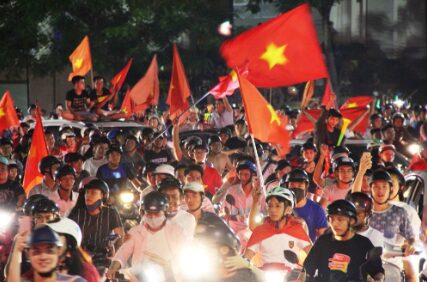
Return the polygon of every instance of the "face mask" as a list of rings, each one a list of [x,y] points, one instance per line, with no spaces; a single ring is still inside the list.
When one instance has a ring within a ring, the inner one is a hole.
[[[102,200],[97,200],[94,204],[90,205],[86,205],[87,210],[90,212],[95,210],[101,206],[102,202]]]
[[[149,217],[144,217],[144,222],[148,225],[153,229],[157,229],[158,228],[163,224],[166,219],[164,215],[161,216],[153,218]]]
[[[290,188],[291,191],[294,192],[296,198],[296,202],[300,202],[301,200],[305,198],[306,194],[305,190],[297,188]]]

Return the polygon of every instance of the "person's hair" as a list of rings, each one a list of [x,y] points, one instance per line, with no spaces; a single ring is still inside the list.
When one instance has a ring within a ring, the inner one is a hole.
[[[72,78],[72,83],[73,85],[80,81],[80,80],[84,80],[86,78],[83,76],[77,75]]]
[[[67,272],[70,275],[78,275],[84,277],[84,263],[85,259],[82,254],[79,247],[77,246],[74,238],[67,234],[60,234],[64,236],[65,236],[67,245],[66,251],[64,251],[70,253],[67,256],[68,259],[65,260]]]
[[[100,76],[95,76],[93,79],[94,83],[95,82],[99,80],[101,80],[105,81],[104,77]]]

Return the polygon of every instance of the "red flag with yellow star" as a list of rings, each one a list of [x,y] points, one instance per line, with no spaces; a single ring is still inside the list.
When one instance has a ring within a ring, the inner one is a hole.
[[[114,94],[118,93],[118,92],[122,86],[125,80],[129,70],[133,62],[133,59],[131,58],[123,69],[112,78],[110,82],[111,82],[111,85],[110,92]]]
[[[92,68],[92,62],[90,49],[89,40],[88,36],[85,36],[81,43],[78,46],[69,57],[70,63],[71,61],[73,71],[69,74],[68,79],[70,82],[72,78],[77,75],[85,76]]]
[[[210,90],[208,92],[213,95],[216,99],[221,99],[227,96],[231,96],[238,87],[239,89],[239,85],[236,73],[233,69],[228,75],[222,76],[219,77],[219,83]]]
[[[158,66],[157,60],[157,56],[154,55],[150,64],[150,65],[145,74],[134,86],[130,92],[130,96],[136,107],[142,105],[146,108],[151,105],[154,106],[158,104],[159,94]]]
[[[169,111],[170,115],[170,119],[173,120],[184,112],[189,106],[188,98],[191,95],[189,85],[185,73],[176,45],[174,43],[173,48],[173,59],[172,74],[168,97],[166,102],[170,107]]]
[[[247,65],[248,73],[247,79],[257,87],[274,87],[291,85],[311,80],[327,77],[328,73],[323,57],[317,37],[316,31],[312,20],[309,6],[305,4],[264,23],[241,34],[235,38],[224,43],[221,47],[220,51],[228,66],[233,69],[240,68]]]
[[[9,91],[7,90],[4,94],[0,102],[0,132],[13,126],[19,126],[20,122],[17,116],[13,100]]]
[[[356,97],[352,97],[348,98],[340,108],[340,110],[352,108],[363,107],[370,105],[374,98],[373,96],[354,96]]]
[[[286,153],[289,149],[290,133],[285,128],[287,124],[287,119],[279,116],[274,109],[258,91],[255,86],[250,83],[247,79],[240,75],[238,75],[240,86],[240,91],[245,111],[249,134],[250,133],[257,139],[264,142],[281,145],[281,151]]]
[[[27,195],[34,186],[42,182],[44,176],[39,172],[38,165],[42,158],[48,156],[48,151],[45,139],[41,117],[40,111],[38,108],[38,114],[36,119],[36,123],[32,137],[31,145],[27,159],[25,169],[23,184],[24,189]]]
[[[132,115],[134,111],[133,106],[133,102],[131,101],[130,94],[130,89],[128,89],[123,100],[121,108],[121,111],[125,113],[127,116],[128,117],[132,116]]]

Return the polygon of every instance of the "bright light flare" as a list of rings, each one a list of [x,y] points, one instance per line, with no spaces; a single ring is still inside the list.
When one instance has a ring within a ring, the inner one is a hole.
[[[13,213],[8,212],[6,211],[0,210],[0,219],[1,225],[0,230],[5,230],[9,227],[12,222],[14,218]]]
[[[186,279],[192,280],[193,279],[202,279],[214,275],[213,271],[215,268],[215,261],[217,257],[214,251],[207,247],[201,244],[196,244],[192,246],[182,249],[179,256],[179,261],[180,263],[179,267],[180,271]]]
[[[225,21],[219,25],[217,30],[219,34],[223,35],[224,36],[230,36],[232,31],[232,26],[230,22],[229,21]]]
[[[131,192],[122,192],[120,195],[120,199],[122,203],[127,204],[132,203],[134,200],[134,194]]]
[[[398,108],[402,108],[402,106],[403,106],[405,102],[403,100],[399,99],[398,99],[393,102],[396,107]]]
[[[265,271],[264,275],[265,279],[265,281],[274,282],[284,282],[286,277],[286,273],[283,271]]]
[[[408,149],[408,151],[411,155],[415,155],[421,152],[422,148],[419,144],[415,143],[413,143],[409,145],[407,151]]]

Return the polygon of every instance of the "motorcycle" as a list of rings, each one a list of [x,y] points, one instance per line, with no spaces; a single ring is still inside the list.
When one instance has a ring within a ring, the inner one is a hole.
[[[140,192],[135,188],[131,185],[127,188],[121,189],[117,194],[113,196],[114,200],[112,205],[117,208],[118,211],[123,224],[124,229],[126,232],[133,227],[139,224],[140,220],[141,220],[140,207],[141,202],[140,197]]]

